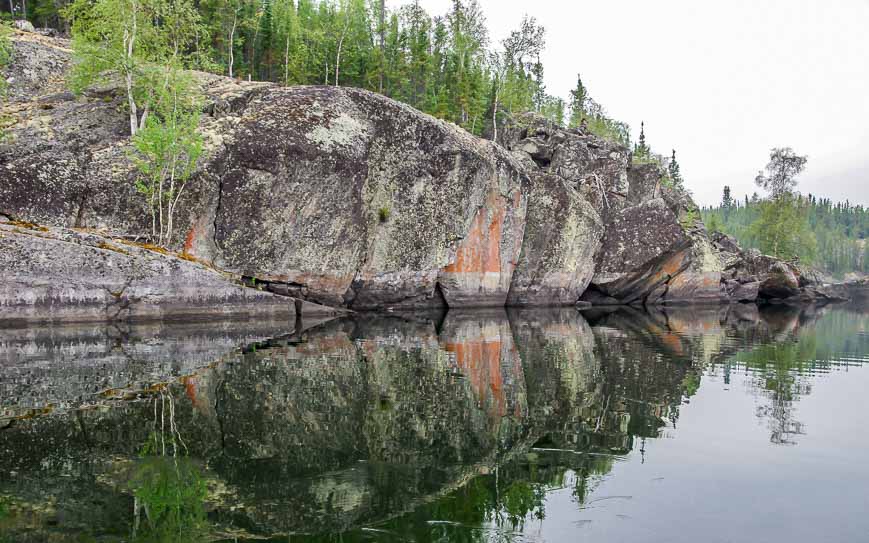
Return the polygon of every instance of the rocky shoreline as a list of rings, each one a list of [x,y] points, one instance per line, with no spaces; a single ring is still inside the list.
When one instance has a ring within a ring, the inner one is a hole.
[[[207,151],[180,203],[176,221],[184,234],[165,249],[122,241],[146,240],[151,227],[144,197],[136,193],[120,92],[116,87],[92,89],[79,98],[66,91],[64,75],[71,59],[67,41],[19,31],[13,36],[15,55],[5,73],[11,87],[3,109],[8,136],[0,146],[0,259],[4,271],[0,291],[1,321],[187,318],[267,314],[505,306],[598,305],[836,301],[850,299],[853,287],[824,284],[819,276],[799,266],[739,248],[733,239],[708,232],[689,193],[669,185],[657,164],[633,165],[629,149],[579,130],[565,130],[529,114],[499,128],[497,142],[488,141],[380,95],[352,88],[288,87],[196,74],[206,101],[200,127]]]

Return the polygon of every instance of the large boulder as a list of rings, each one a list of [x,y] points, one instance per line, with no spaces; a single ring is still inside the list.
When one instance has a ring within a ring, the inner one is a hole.
[[[441,292],[449,305],[504,306],[521,247],[525,225],[527,178],[510,155],[501,148],[472,136],[454,125],[433,118],[387,98],[364,90],[328,87],[272,87],[252,100],[224,148],[211,158],[204,175],[214,180],[220,197],[213,208],[203,204],[204,219],[195,222],[187,237],[189,251],[226,269],[272,282],[285,282],[308,299],[362,310],[438,304]]]
[[[575,303],[588,286],[594,272],[594,255],[599,247],[603,233],[603,222],[597,213],[575,188],[568,185],[563,179],[550,174],[532,175],[532,188],[530,192],[524,240],[520,257],[514,275],[508,298],[508,305],[569,305]]]
[[[576,130],[564,130],[538,115],[524,114],[509,119],[499,131],[499,142],[515,155],[531,179],[524,241],[508,299],[508,305],[574,305],[590,283],[595,267],[595,255],[599,249],[604,235],[604,218],[610,211],[610,206],[619,205],[620,189],[625,183],[624,168],[628,160],[628,150],[616,144]]]
[[[712,242],[722,264],[722,281],[727,295],[734,301],[758,301],[783,300],[824,302],[846,300],[848,290],[829,284],[820,272],[809,267],[793,262],[783,261],[771,256],[765,255],[756,249],[743,250],[735,239],[717,232],[712,235]]]
[[[604,300],[652,305],[678,303],[719,303],[726,298],[721,285],[721,264],[716,250],[699,218],[699,211],[688,193],[682,188],[671,184],[661,166],[657,163],[633,164],[627,171],[627,192],[622,207],[608,216],[603,244],[597,258],[597,268],[591,287],[583,299],[595,303]]]
[[[799,281],[797,277],[789,266],[782,262],[777,261],[772,263],[766,271],[765,276],[759,287],[759,295],[766,298],[787,298],[799,294]]]

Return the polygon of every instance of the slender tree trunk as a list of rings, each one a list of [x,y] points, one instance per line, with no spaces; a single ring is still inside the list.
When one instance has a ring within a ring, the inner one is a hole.
[[[139,122],[139,126],[138,130],[139,130],[143,129],[145,125],[149,115],[149,104],[146,103],[143,110],[142,116]]]
[[[493,105],[493,121],[493,141],[497,143],[497,115],[499,100],[500,84],[496,83],[495,89],[495,93]]]
[[[133,94],[133,80],[131,71],[128,71],[125,77],[126,87],[130,112],[129,113],[129,117],[131,136],[135,136],[138,129],[138,117],[137,108]]]
[[[349,5],[347,5],[345,13],[345,24],[340,37],[337,48],[335,70],[334,85],[339,87],[340,59],[344,41],[350,25],[350,20]]]
[[[285,67],[284,82],[285,86],[288,85],[288,74],[289,52],[289,48],[290,38],[289,33],[286,38],[285,55]]]
[[[124,29],[125,61],[125,82],[128,98],[130,121],[131,136],[135,136],[138,128],[138,113],[133,90],[133,75],[134,65],[133,60],[134,50],[137,28],[138,4],[133,1],[132,8],[132,19],[130,27]]]
[[[229,58],[228,75],[231,79],[233,77],[234,57],[234,37],[237,25],[238,12],[237,9],[234,13],[233,21],[230,32],[229,37]]]
[[[380,25],[379,29],[380,45],[380,59],[379,82],[379,91],[382,95],[384,91],[385,53],[385,0],[380,0],[380,6],[379,21]]]

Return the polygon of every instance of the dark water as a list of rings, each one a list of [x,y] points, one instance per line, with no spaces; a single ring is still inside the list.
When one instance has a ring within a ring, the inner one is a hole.
[[[734,307],[719,310],[617,311],[580,314],[574,310],[464,313],[443,316],[371,317],[316,323],[253,322],[123,327],[77,326],[0,330],[0,541],[638,541],[869,541],[869,309],[857,305],[820,309]]]

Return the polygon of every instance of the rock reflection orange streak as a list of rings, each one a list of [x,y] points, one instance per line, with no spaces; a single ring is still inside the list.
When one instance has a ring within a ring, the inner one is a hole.
[[[447,342],[444,349],[455,354],[457,365],[469,380],[472,388],[476,393],[481,406],[490,395],[493,400],[490,404],[489,415],[493,417],[503,417],[506,413],[506,396],[501,369],[501,352],[502,342],[498,340],[479,340],[460,342]]]
[[[185,392],[186,396],[190,399],[191,403],[194,407],[198,407],[197,395],[196,380],[190,377],[185,377],[182,382],[185,388]]]

